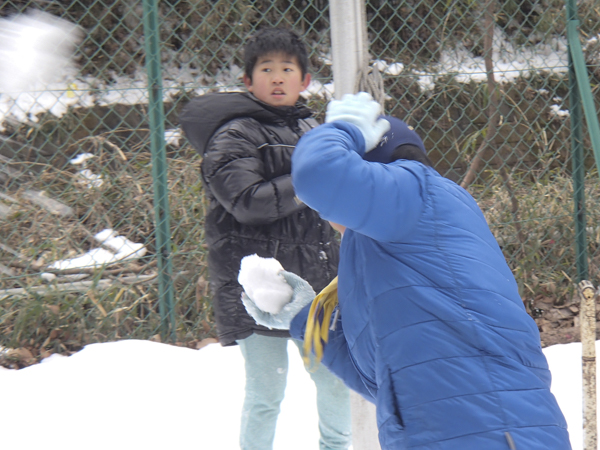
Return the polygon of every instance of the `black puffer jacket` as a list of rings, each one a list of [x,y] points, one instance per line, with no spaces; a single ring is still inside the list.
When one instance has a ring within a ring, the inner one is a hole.
[[[201,168],[205,191],[209,200],[209,207],[205,219],[205,235],[209,248],[208,265],[218,337],[222,345],[230,345],[254,333],[276,336],[289,336],[287,331],[273,330],[257,325],[247,313],[240,299],[242,291],[237,279],[241,258],[255,253],[260,256],[277,258],[286,270],[293,272],[310,282],[317,292],[324,287],[336,276],[339,257],[339,246],[332,228],[314,211],[308,208],[295,197],[291,181],[291,155],[300,136],[317,124],[308,109],[302,106],[286,107],[274,107],[264,104],[248,93],[221,93],[205,95],[194,99],[183,109],[180,120],[185,134],[195,148],[203,157]]]

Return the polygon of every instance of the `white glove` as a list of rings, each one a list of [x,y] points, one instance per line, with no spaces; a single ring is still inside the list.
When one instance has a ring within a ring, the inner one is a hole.
[[[325,122],[344,121],[351,123],[359,128],[365,140],[365,152],[368,152],[376,147],[385,133],[390,129],[390,125],[388,121],[384,119],[378,119],[381,113],[381,105],[372,98],[371,95],[365,92],[361,92],[355,95],[349,94],[344,95],[341,100],[334,100],[330,101],[327,107]]]
[[[290,272],[282,271],[278,273],[282,275],[293,291],[292,299],[278,313],[274,314],[266,312],[260,309],[252,299],[244,292],[241,299],[247,311],[255,320],[259,324],[271,328],[288,330],[293,319],[306,305],[312,302],[316,295],[309,283],[300,277]]]

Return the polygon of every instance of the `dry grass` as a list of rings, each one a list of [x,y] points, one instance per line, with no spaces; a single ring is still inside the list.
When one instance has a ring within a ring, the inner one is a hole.
[[[558,305],[569,302],[574,294],[574,285],[577,281],[576,253],[572,179],[565,173],[550,173],[546,177],[531,182],[521,181],[515,191],[519,205],[517,214],[511,213],[511,200],[509,194],[500,181],[478,191],[487,193],[480,198],[479,203],[517,279],[523,300],[527,303],[531,303],[538,297],[550,298],[554,304]],[[600,264],[600,229],[597,225],[599,217],[600,193],[600,185],[596,170],[587,175],[585,182],[585,190],[587,209],[587,224],[589,279],[594,283],[598,282]],[[517,224],[521,228],[524,239],[520,241],[517,231]]]
[[[143,147],[134,152],[98,153],[87,168],[103,177],[102,187],[90,188],[72,167],[61,170],[49,166],[36,177],[21,185],[11,196],[19,199],[22,192],[29,189],[45,191],[46,195],[74,209],[74,216],[60,217],[26,201],[11,205],[11,219],[0,221],[0,232],[4,244],[13,251],[0,251],[0,263],[12,270],[15,277],[0,277],[0,289],[24,289],[30,294],[0,298],[0,346],[27,346],[34,355],[49,351],[75,351],[85,344],[123,338],[150,338],[160,333],[160,317],[156,279],[136,283],[135,277],[144,278],[156,273],[154,233],[153,183],[151,171],[151,154]],[[177,341],[192,344],[215,333],[211,323],[205,269],[205,251],[203,237],[204,198],[200,183],[197,157],[168,160],[168,184],[173,228],[172,237],[172,256],[176,302],[175,309]],[[100,244],[92,236],[105,228],[112,228],[132,241],[144,244],[148,250],[147,256],[133,264],[119,264],[92,270],[70,270],[62,273],[48,270],[47,265],[54,261],[78,256]],[[32,293],[34,287],[44,285],[40,276],[41,272],[55,272],[61,283],[78,283],[73,272],[77,272],[94,286],[79,292],[56,292],[48,289],[46,293]],[[113,286],[100,289],[100,285],[109,279]]]
[[[40,274],[49,262],[81,254],[98,245],[92,235],[105,228],[113,228],[133,241],[144,243],[149,251],[148,256],[134,264],[126,264],[85,271],[85,281],[114,280],[113,286],[101,289],[93,286],[81,292],[45,292],[0,299],[0,346],[26,346],[35,356],[50,351],[71,352],[88,343],[125,338],[155,338],[160,331],[160,316],[156,280],[138,283],[123,280],[125,276],[144,276],[155,273],[153,188],[150,153],[143,147],[134,152],[98,153],[88,168],[103,176],[104,185],[91,189],[81,182],[75,169],[59,170],[49,167],[13,194],[17,199],[24,189],[45,190],[48,195],[73,208],[76,213],[71,217],[59,217],[25,201],[13,206],[11,221],[0,221],[0,235],[9,237],[4,242],[19,254],[0,252],[0,262],[14,270],[17,276],[1,278],[0,289],[25,288],[31,292],[32,287],[42,285]],[[473,187],[472,192],[477,199],[515,274],[525,303],[543,297],[559,304],[570,299],[576,275],[572,207],[572,182],[567,173],[547,171],[532,182],[531,173],[521,179],[512,179],[519,205],[517,214],[511,213],[511,199],[500,177],[491,172],[485,187]],[[203,221],[206,206],[199,176],[199,158],[193,155],[173,158],[168,161],[168,183],[172,222],[172,256],[176,297],[175,312],[177,341],[191,345],[214,334],[207,281]],[[590,235],[590,277],[593,281],[599,274],[600,256],[596,254],[600,240],[600,228],[592,227]],[[586,182],[588,205],[600,204],[600,188],[596,173],[588,174]],[[588,224],[598,223],[598,208],[589,207]],[[518,222],[526,239],[520,242],[515,230]]]

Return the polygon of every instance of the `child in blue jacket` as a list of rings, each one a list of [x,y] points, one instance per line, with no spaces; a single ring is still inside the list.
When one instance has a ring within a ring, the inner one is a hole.
[[[291,303],[275,316],[259,311],[246,296],[246,308],[265,326],[283,323],[297,339],[304,339],[319,352],[323,343],[322,361],[348,385],[376,404],[380,443],[383,450],[570,450],[566,421],[550,389],[551,375],[541,347],[537,326],[524,308],[515,279],[479,207],[469,193],[434,170],[426,156],[423,142],[409,126],[394,117],[380,118],[378,105],[365,92],[330,103],[325,123],[301,138],[292,157],[292,181],[298,197],[343,232],[337,283],[338,304],[333,315],[323,314],[319,297],[310,305],[314,295],[309,285],[294,274],[281,272],[296,292]],[[321,339],[309,332],[320,319],[330,328]]]

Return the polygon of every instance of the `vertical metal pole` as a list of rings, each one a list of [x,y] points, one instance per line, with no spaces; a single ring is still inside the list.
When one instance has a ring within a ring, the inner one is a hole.
[[[583,378],[582,382],[583,392],[583,423],[584,443],[583,450],[597,450],[597,423],[596,364],[596,354],[595,350],[596,332],[596,294],[593,284],[586,280],[582,280],[578,286],[581,300],[580,315],[580,319],[582,350],[582,368]]]
[[[160,45],[158,21],[158,0],[144,0],[144,24],[146,59],[146,66],[148,77],[150,131],[155,214],[155,231],[159,276],[159,308],[161,316],[161,336],[164,341],[175,339],[175,328],[172,269],[170,254],[171,250],[170,231],[170,214],[168,194],[167,171],[167,166],[164,133],[164,115],[162,83],[160,60]]]
[[[589,136],[591,140],[596,166],[600,168],[600,122],[595,109],[593,92],[592,92],[586,64],[580,40],[579,23],[577,16],[576,5],[573,0],[568,0],[567,7],[567,11],[569,15],[567,23],[567,34],[569,46],[569,56],[572,58],[576,80],[587,123]]]
[[[330,14],[331,36],[332,65],[334,84],[334,98],[339,99],[345,94],[354,93],[358,73],[361,68],[365,67],[368,62],[366,14],[366,8],[364,0],[330,0],[329,6]]]
[[[576,251],[576,262],[578,274],[578,281],[586,280],[588,276],[586,225],[585,195],[584,186],[584,171],[583,138],[582,126],[583,118],[580,93],[577,82],[571,48],[573,44],[569,39],[568,43],[569,49],[569,88],[572,158],[572,171],[574,195],[574,209],[575,229]],[[571,0],[567,0],[567,17],[568,21],[577,20],[577,15],[575,6]]]
[[[366,400],[358,393],[351,391],[352,433],[352,445],[354,450],[380,450],[380,446],[378,438],[378,431],[376,419],[376,409],[374,405]]]
[[[368,52],[366,14],[366,6],[364,0],[329,0],[330,15],[333,75],[334,81],[334,97],[339,100],[344,94],[355,93],[359,70],[366,67],[368,63]],[[351,392],[351,397],[353,446],[353,450],[380,450],[378,435],[375,407],[356,392]]]

